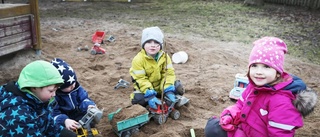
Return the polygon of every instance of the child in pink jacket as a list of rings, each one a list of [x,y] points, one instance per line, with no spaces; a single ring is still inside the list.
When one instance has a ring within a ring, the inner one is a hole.
[[[305,83],[299,78],[284,72],[283,66],[284,62],[284,55],[287,51],[287,46],[281,39],[274,37],[263,37],[253,43],[253,47],[249,59],[249,70],[247,74],[249,80],[249,84],[236,104],[228,107],[224,109],[220,116],[220,119],[213,117],[209,119],[205,128],[205,136],[208,137],[287,137],[293,137],[295,133],[295,130],[303,126],[303,118],[312,112],[317,101],[317,95],[312,91],[307,91]]]

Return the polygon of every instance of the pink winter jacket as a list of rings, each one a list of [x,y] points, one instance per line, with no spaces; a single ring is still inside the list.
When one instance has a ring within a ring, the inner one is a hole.
[[[303,126],[303,117],[295,107],[292,102],[295,98],[291,91],[283,89],[292,82],[292,77],[288,74],[284,72],[283,77],[286,80],[272,87],[254,87],[251,81],[243,93],[241,98],[237,101],[235,105],[230,106],[223,111],[221,115],[222,116],[230,112],[235,113],[234,111],[240,111],[240,114],[232,118],[240,120],[240,124],[232,131],[228,132],[228,137],[293,137],[296,129]]]

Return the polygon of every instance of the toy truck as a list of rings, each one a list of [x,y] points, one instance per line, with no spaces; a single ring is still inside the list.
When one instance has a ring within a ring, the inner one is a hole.
[[[140,127],[149,122],[150,118],[149,116],[149,112],[146,113],[132,118],[131,118],[117,122],[117,129],[113,128],[113,131],[120,137],[129,137],[134,133],[138,132]],[[111,121],[113,119],[114,115],[121,111],[122,108],[119,108],[118,110],[109,114],[108,115],[108,120]]]
[[[80,125],[79,126],[76,131],[77,137],[93,137],[97,135],[99,135],[99,131],[95,128],[93,128],[90,126],[97,124],[98,124],[102,117],[103,113],[103,108],[102,110],[98,110],[100,109],[93,107],[95,108],[89,108],[86,113],[79,122]]]
[[[163,99],[166,101],[162,105],[158,105],[156,109],[148,108],[148,109],[147,113],[131,118],[120,121],[116,123],[117,129],[112,128],[114,132],[120,137],[129,137],[134,133],[138,132],[140,127],[149,122],[151,118],[159,125],[164,124],[169,116],[173,119],[176,120],[180,118],[180,112],[176,109],[173,107],[179,107],[183,105],[185,105],[190,101],[187,98],[180,95],[176,95],[177,101],[175,102],[170,102],[167,98]],[[120,112],[121,108],[118,109],[118,110],[109,114],[108,115],[108,120],[110,121],[113,119],[114,115]]]
[[[92,42],[95,43],[103,44],[105,42],[103,41],[105,36],[105,32],[103,31],[96,31],[92,36]]]
[[[230,99],[234,100],[238,100],[242,94],[242,93],[247,86],[249,82],[248,79],[245,74],[239,74],[239,73],[235,75],[235,79],[236,77],[234,84],[234,88],[230,91],[229,96]]]
[[[105,54],[106,50],[102,48],[100,44],[99,43],[95,43],[93,47],[92,47],[90,52],[92,55],[101,54]]]
[[[155,122],[160,125],[166,122],[167,118],[170,117],[175,120],[179,119],[180,117],[180,112],[174,107],[179,107],[188,103],[189,99],[186,98],[180,95],[176,95],[177,102],[172,102],[166,97],[163,99],[165,100],[163,104],[157,106],[157,109],[148,108],[148,109],[150,113],[150,117],[152,117]]]

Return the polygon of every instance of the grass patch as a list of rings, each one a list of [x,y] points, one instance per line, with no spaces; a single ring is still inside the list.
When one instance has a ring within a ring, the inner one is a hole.
[[[306,61],[310,61],[320,65],[320,34],[320,16],[319,11],[310,11],[296,7],[287,7],[269,4],[262,7],[251,7],[243,6],[241,2],[218,1],[214,0],[210,1],[194,0],[152,0],[151,2],[145,3],[134,3],[96,2],[88,2],[84,4],[76,3],[68,7],[58,7],[41,11],[41,17],[66,17],[88,19],[92,19],[113,20],[141,27],[155,26],[159,26],[167,33],[178,33],[186,35],[191,34],[196,34],[206,38],[210,38],[221,41],[236,41],[250,45],[255,40],[263,36],[275,36],[283,39],[287,43],[290,54]]]

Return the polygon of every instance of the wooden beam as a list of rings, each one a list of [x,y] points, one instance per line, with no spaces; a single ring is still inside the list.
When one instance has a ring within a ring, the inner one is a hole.
[[[32,14],[26,14],[28,15],[17,16],[5,18],[0,18],[0,28],[3,28],[16,25],[24,23],[30,23],[30,21],[29,16]]]
[[[27,4],[2,4],[0,8],[1,12],[0,13],[0,18],[6,18],[10,17],[23,15],[28,14],[30,14],[31,13],[30,8],[31,7]]]
[[[33,48],[37,50],[41,50],[42,48],[41,34],[40,25],[40,19],[39,15],[40,17],[39,11],[38,0],[29,0],[31,11],[32,14],[34,15],[32,19],[31,17],[31,21],[35,23],[33,24],[32,22],[31,25],[35,25],[31,27],[35,28],[35,32],[32,32],[32,37],[35,38],[36,38],[34,42],[33,40]]]

